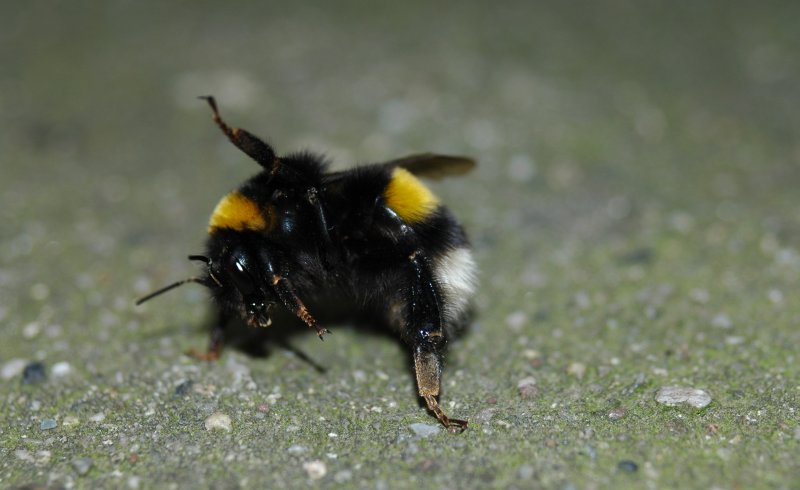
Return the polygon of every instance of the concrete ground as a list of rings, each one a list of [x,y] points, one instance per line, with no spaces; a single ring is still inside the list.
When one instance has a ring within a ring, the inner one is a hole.
[[[0,5],[0,486],[37,484],[57,488],[581,488],[800,488],[799,361],[800,185],[800,34],[797,2],[552,2],[471,6],[400,2],[380,8],[361,2],[222,6],[215,3],[49,2]],[[258,169],[213,128],[207,108],[196,96],[215,93],[228,120],[266,137],[282,152],[308,148],[328,153],[338,168],[424,151],[473,155],[481,164],[471,175],[432,185],[468,227],[482,271],[475,318],[466,334],[450,345],[442,402],[448,413],[471,420],[463,435],[446,434],[417,401],[406,349],[391,337],[338,321],[324,343],[301,327],[272,326],[263,345],[228,349],[217,363],[198,362],[182,353],[205,346],[210,313],[204,290],[190,285],[136,308],[132,301],[148,291],[197,271],[184,257],[201,251],[208,216],[220,196]]]

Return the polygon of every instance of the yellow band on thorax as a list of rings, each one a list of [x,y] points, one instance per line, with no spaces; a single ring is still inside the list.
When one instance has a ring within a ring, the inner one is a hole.
[[[430,216],[437,208],[439,201],[435,195],[410,172],[402,168],[394,168],[390,181],[384,192],[384,197],[388,207],[394,211],[405,221],[409,223],[421,222]]]
[[[258,204],[237,191],[228,194],[222,198],[215,208],[210,219],[208,231],[211,233],[217,229],[229,229],[238,231],[247,230],[261,231],[269,229],[271,217],[268,211],[260,208]]]

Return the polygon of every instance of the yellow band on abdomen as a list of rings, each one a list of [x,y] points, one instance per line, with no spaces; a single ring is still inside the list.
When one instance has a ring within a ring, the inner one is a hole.
[[[405,221],[409,223],[418,223],[429,217],[436,209],[439,203],[438,198],[410,172],[402,168],[394,168],[391,179],[384,192],[384,197],[388,207],[394,211]]]

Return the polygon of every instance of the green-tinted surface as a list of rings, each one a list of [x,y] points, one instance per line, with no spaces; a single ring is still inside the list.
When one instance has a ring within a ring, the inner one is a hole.
[[[800,180],[800,10],[796,2],[621,2],[414,6],[406,1],[378,10],[364,2],[293,6],[112,2],[4,3],[0,8],[0,365],[0,487],[37,483],[69,487],[284,488],[301,486],[375,488],[800,488],[799,374]],[[260,358],[229,348],[220,362],[203,364],[181,354],[206,343],[207,303],[201,288],[190,285],[135,309],[132,299],[196,270],[184,255],[201,251],[208,215],[219,197],[257,169],[213,127],[207,107],[194,96],[215,93],[228,120],[267,137],[280,152],[311,148],[331,155],[339,168],[425,150],[474,155],[481,164],[472,175],[433,186],[470,230],[483,274],[472,329],[451,346],[442,401],[449,414],[472,421],[467,433],[419,436],[437,422],[418,405],[405,349],[391,339],[336,323],[324,344],[304,329]],[[654,394],[664,385],[704,389],[713,400],[705,409],[659,405]],[[24,385],[15,360],[44,362],[48,380]],[[206,430],[204,420],[216,410],[231,416],[232,432]],[[531,376],[536,384],[521,391],[517,384]]]

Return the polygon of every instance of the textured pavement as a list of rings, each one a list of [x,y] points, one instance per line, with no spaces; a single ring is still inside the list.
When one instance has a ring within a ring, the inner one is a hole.
[[[210,2],[144,6],[131,2],[99,2],[87,7],[61,1],[0,7],[0,487],[45,484],[55,488],[630,488],[798,488],[800,441],[798,345],[800,254],[800,84],[798,4],[735,2],[671,3],[608,2],[430,6],[408,2],[379,9],[363,3],[219,6]],[[408,350],[389,335],[337,318],[325,343],[299,325],[279,322],[259,336],[245,330],[217,363],[201,363],[182,353],[205,346],[211,314],[204,291],[189,285],[137,308],[135,298],[197,270],[184,256],[202,251],[207,219],[219,197],[258,169],[220,135],[198,95],[215,94],[228,121],[265,137],[282,153],[306,148],[327,153],[337,169],[423,151],[473,155],[480,164],[470,176],[431,184],[469,230],[482,271],[474,321],[448,354],[442,403],[451,415],[470,419],[469,431],[457,436],[442,431],[416,398]]]

